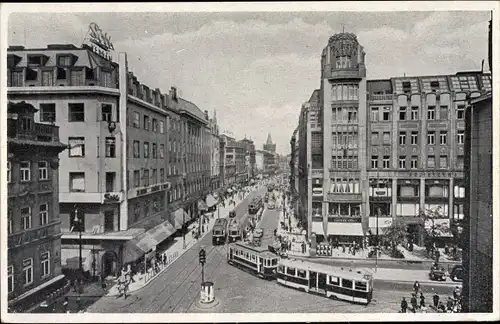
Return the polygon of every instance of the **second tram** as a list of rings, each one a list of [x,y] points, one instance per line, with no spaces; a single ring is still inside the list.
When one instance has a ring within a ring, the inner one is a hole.
[[[221,244],[225,244],[227,237],[227,225],[228,223],[227,219],[223,218],[218,218],[220,219],[217,219],[213,227],[212,232],[212,241],[213,245]]]
[[[258,246],[253,246],[240,242],[229,244],[227,255],[227,262],[232,265],[266,280],[273,280],[279,260],[278,256],[270,252],[266,249]]]

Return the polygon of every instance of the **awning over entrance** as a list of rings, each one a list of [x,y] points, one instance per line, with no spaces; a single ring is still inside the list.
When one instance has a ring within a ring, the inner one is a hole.
[[[183,208],[178,208],[174,213],[174,221],[175,229],[181,229],[183,224],[189,220],[190,220],[190,216],[187,214]]]
[[[63,268],[74,269],[79,269],[79,249],[61,249],[61,265]],[[82,249],[82,263],[83,271],[90,271],[92,267],[93,255],[91,249]]]
[[[328,235],[347,236],[364,236],[363,232],[362,225],[361,223],[334,223],[330,222],[329,224],[328,222]]]
[[[175,228],[167,221],[141,234],[136,238],[126,243],[124,250],[124,258],[123,262],[126,263],[134,261],[141,257],[148,252],[155,249],[157,245],[173,234],[175,232]]]
[[[199,199],[197,203],[198,205],[198,210],[200,211],[204,211],[208,210],[208,206],[204,201],[200,199],[200,201]]]
[[[206,203],[208,207],[212,207],[217,204],[217,200],[215,199],[213,195],[210,194],[207,196]]]
[[[323,222],[311,222],[311,233],[315,233],[317,235],[323,235],[324,237]]]

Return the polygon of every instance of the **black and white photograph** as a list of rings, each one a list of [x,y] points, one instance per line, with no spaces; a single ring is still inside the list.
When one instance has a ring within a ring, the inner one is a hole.
[[[1,322],[216,322],[415,321],[499,320],[498,139],[498,95],[499,3],[494,1],[460,2],[380,1],[376,2],[106,3],[24,3],[1,5],[1,173]]]

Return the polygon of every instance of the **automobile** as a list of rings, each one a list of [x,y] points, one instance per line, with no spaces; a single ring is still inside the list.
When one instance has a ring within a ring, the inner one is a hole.
[[[268,205],[268,209],[272,209],[271,210],[275,208],[275,206],[274,202],[269,202]]]
[[[436,281],[440,280],[441,281],[446,281],[446,272],[444,268],[437,265],[433,265],[431,268],[429,275],[430,280]]]
[[[463,265],[455,265],[450,272],[449,275],[452,281],[460,282],[463,281],[463,274],[464,270]]]
[[[236,215],[235,211],[230,211],[229,216],[230,218],[234,218]]]

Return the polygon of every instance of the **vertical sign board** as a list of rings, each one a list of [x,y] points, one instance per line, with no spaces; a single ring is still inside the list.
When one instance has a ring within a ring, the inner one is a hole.
[[[107,60],[112,62],[112,55],[111,51],[115,49],[111,41],[111,37],[102,31],[97,24],[92,22],[89,26],[88,39],[89,44],[93,52]]]

